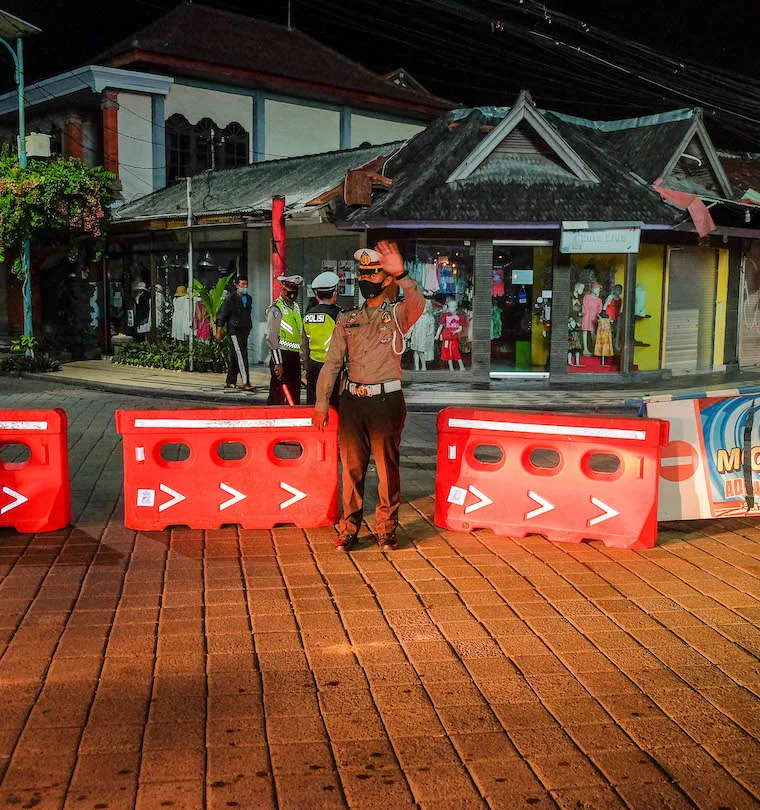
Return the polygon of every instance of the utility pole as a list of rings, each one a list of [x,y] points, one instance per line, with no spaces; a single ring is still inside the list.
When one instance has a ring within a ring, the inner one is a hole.
[[[291,4],[291,0],[287,0],[287,29],[292,31],[292,23]]]
[[[23,45],[23,37],[35,33],[40,33],[40,29],[0,9],[0,41],[10,53],[15,67],[15,81],[17,86],[19,129],[18,152],[19,168],[24,169],[27,165],[25,126],[25,91]],[[24,335],[33,338],[32,300],[31,289],[31,247],[29,239],[25,239],[21,247],[21,265],[24,278],[23,283],[23,299]],[[15,50],[8,40],[15,37]],[[27,354],[33,353],[32,348],[27,348]]]
[[[189,361],[189,370],[194,371],[193,343],[194,333],[194,301],[193,286],[194,282],[193,267],[193,236],[192,227],[193,223],[192,208],[192,178],[188,176],[186,180],[187,217],[188,239],[187,257],[188,267],[189,322],[189,335],[188,339]]]

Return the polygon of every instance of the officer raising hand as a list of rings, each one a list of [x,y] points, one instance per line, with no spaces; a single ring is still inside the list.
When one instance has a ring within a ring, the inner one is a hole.
[[[339,316],[317,384],[317,399],[312,420],[314,426],[323,431],[328,419],[328,401],[338,374],[346,357],[348,362],[349,382],[339,401],[339,444],[342,466],[343,516],[338,528],[337,549],[348,551],[356,541],[363,517],[363,495],[370,452],[374,456],[379,480],[375,528],[378,544],[387,551],[397,548],[395,535],[401,498],[399,466],[399,448],[406,412],[401,386],[401,357],[405,350],[405,335],[424,311],[425,300],[417,284],[404,271],[403,259],[395,243],[381,241],[374,250],[360,249],[354,254],[358,264],[359,288],[367,303],[360,308],[342,312]],[[390,302],[388,295],[394,283],[405,293],[401,303]]]

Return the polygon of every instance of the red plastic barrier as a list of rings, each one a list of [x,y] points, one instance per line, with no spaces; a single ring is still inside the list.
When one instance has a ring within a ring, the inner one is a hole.
[[[186,525],[195,529],[212,529],[235,523],[247,529],[269,529],[279,524],[292,524],[305,529],[334,524],[338,518],[338,414],[333,410],[324,434],[310,426],[313,409],[283,406],[208,410],[116,411],[116,427],[123,437],[124,469],[125,526],[139,530],[160,530],[172,525]],[[245,456],[240,460],[225,460],[218,454],[223,443],[239,443],[245,446]],[[186,460],[166,460],[161,450],[165,445],[186,445],[190,452]],[[279,458],[275,453],[276,444],[291,443],[281,449],[293,456],[296,442],[303,449],[299,457]]]
[[[438,450],[435,521],[438,526],[456,531],[472,531],[478,528],[491,528],[496,534],[519,537],[539,533],[556,542],[579,542],[585,539],[599,539],[609,546],[624,548],[648,548],[654,546],[657,538],[657,507],[660,448],[668,443],[668,422],[646,419],[496,412],[469,409],[444,409],[438,414]]]
[[[71,502],[68,463],[67,432],[67,417],[62,409],[49,410],[22,410],[0,411],[0,445],[23,445],[30,451],[26,461],[6,462],[0,461],[0,526],[11,526],[24,533],[33,533],[59,530],[67,526],[71,519]]]

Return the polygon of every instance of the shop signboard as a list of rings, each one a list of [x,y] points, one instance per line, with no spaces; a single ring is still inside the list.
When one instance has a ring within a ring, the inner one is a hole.
[[[760,513],[756,505],[760,505],[760,388],[746,393],[737,390],[716,392],[697,398],[644,397],[647,417],[667,420],[670,424],[670,443],[662,450],[661,461],[658,520],[702,519],[736,517]]]
[[[640,240],[640,229],[636,227],[598,228],[589,227],[589,223],[581,222],[564,222],[562,230],[560,244],[560,252],[567,254],[597,253],[614,254],[633,254],[638,253]]]

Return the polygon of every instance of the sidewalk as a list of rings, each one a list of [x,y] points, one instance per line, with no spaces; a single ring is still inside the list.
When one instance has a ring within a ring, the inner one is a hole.
[[[634,411],[642,396],[656,395],[661,396],[699,394],[760,387],[760,370],[739,375],[729,382],[720,374],[681,378],[644,385],[634,380],[631,387],[615,387],[583,390],[547,388],[544,383],[527,383],[521,380],[519,389],[512,381],[492,381],[490,390],[484,391],[446,383],[414,383],[404,387],[407,406],[420,411],[436,411],[445,406],[471,406],[550,411]],[[108,360],[68,362],[59,373],[27,375],[32,378],[108,392],[229,404],[263,404],[267,397],[269,382],[269,369],[260,365],[251,369],[251,382],[255,390],[249,393],[224,389],[224,374],[182,372],[115,365]]]
[[[381,554],[365,527],[358,547],[348,555],[333,551],[333,529],[195,530],[178,527],[159,532],[134,532],[123,527],[121,443],[113,422],[114,408],[172,407],[172,399],[151,399],[59,386],[46,381],[5,378],[0,386],[0,408],[63,407],[68,416],[74,520],[64,531],[30,536],[0,527],[0,807],[51,810],[561,810],[755,810],[760,808],[760,523],[756,518],[662,524],[656,549],[616,550],[599,542],[554,544],[535,536],[519,539],[444,531],[434,526],[435,416],[410,414],[402,442],[401,549]],[[370,518],[378,479],[373,473],[368,484]]]

